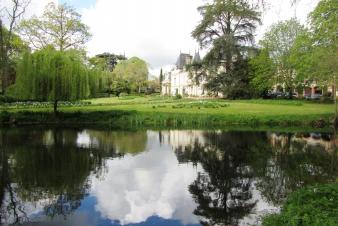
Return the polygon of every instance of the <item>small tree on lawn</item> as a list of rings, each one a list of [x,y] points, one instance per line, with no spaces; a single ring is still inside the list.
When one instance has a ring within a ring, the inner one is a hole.
[[[19,98],[28,100],[47,101],[52,101],[54,104],[54,112],[56,115],[57,111],[58,101],[73,101],[89,97],[91,89],[89,82],[91,79],[91,73],[83,63],[81,58],[76,51],[67,51],[63,52],[57,51],[52,48],[46,48],[32,54],[30,53],[25,53],[17,65],[17,80],[14,89],[15,95]]]

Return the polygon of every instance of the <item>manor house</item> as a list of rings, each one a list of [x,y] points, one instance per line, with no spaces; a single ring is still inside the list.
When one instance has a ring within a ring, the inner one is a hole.
[[[204,88],[205,80],[203,80],[197,84],[193,79],[186,67],[191,64],[195,62],[200,62],[201,60],[199,53],[197,52],[194,57],[189,54],[181,53],[178,58],[175,67],[168,72],[164,72],[164,78],[162,82],[162,95],[166,95],[173,96],[178,95],[194,97],[198,97],[207,96],[207,92]]]

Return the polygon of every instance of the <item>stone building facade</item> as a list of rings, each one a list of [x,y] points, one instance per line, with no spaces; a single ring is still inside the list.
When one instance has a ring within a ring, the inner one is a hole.
[[[179,95],[193,97],[202,97],[208,95],[204,87],[205,81],[202,81],[197,85],[191,78],[190,72],[185,68],[189,65],[194,62],[200,62],[201,60],[199,53],[197,52],[194,57],[189,54],[181,53],[178,58],[175,67],[168,72],[164,72],[164,79],[162,82],[162,95],[166,95],[171,96]]]

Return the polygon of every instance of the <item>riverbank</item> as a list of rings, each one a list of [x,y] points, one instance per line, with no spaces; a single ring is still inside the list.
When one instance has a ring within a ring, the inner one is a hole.
[[[328,127],[333,119],[334,109],[332,104],[324,104],[301,101],[273,100],[256,100],[238,101],[185,99],[177,100],[170,98],[156,97],[135,97],[113,98],[105,98],[86,100],[83,105],[79,104],[73,105],[60,105],[58,116],[53,114],[52,108],[45,105],[11,105],[3,106],[0,116],[0,121],[4,124],[27,125],[44,124],[63,125],[67,124],[76,125],[101,125],[113,127],[158,127],[185,128],[194,127],[209,128],[231,126],[245,126],[254,127],[258,126],[279,127]]]
[[[313,186],[305,188],[299,189],[298,191],[291,193],[282,208],[281,213],[277,214],[273,214],[265,217],[263,221],[263,226],[268,226],[272,225],[277,226],[294,225],[315,226],[319,225],[334,226],[338,225],[338,183],[332,183],[334,184],[321,185]]]

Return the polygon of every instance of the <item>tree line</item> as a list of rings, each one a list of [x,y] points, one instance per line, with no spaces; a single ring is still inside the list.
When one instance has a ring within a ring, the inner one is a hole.
[[[81,22],[81,15],[72,7],[66,4],[57,5],[50,2],[45,8],[43,15],[39,17],[34,16],[28,19],[21,18],[30,2],[25,0],[11,0],[4,13],[0,18],[0,54],[1,89],[2,93],[13,98],[20,100],[49,101],[54,103],[54,111],[57,112],[58,101],[72,101],[103,95],[110,95],[114,94],[118,96],[123,92],[129,93],[134,92],[144,92],[149,86],[159,89],[153,84],[148,81],[148,67],[146,62],[136,57],[128,59],[124,56],[107,53],[100,54],[93,57],[87,57],[85,49],[85,45],[91,37],[88,26]],[[4,20],[9,20],[9,26],[4,25]]]
[[[295,18],[275,24],[267,31],[257,46],[255,42],[255,30],[261,23],[261,14],[265,6],[265,0],[210,0],[198,9],[203,18],[192,32],[192,37],[208,52],[202,61],[190,66],[195,76],[194,81],[198,82],[202,78],[207,78],[206,89],[213,93],[221,93],[226,98],[246,98],[266,96],[273,86],[279,85],[292,96],[294,90],[300,91],[313,82],[324,87],[333,86],[332,93],[335,93],[338,59],[338,46],[337,42],[338,26],[338,2],[334,0],[321,0],[314,11],[310,13],[308,25],[303,25]],[[57,5],[49,3],[41,17],[35,17],[25,20],[21,19],[29,3],[29,0],[11,0],[11,8],[4,11],[7,16],[2,15],[0,19],[0,70],[2,92],[20,99],[41,100],[53,101],[57,111],[57,101],[74,100],[97,96],[103,93],[118,96],[122,93],[143,92],[148,88],[160,90],[160,83],[164,76],[150,83],[148,79],[148,68],[146,62],[136,57],[128,59],[122,55],[103,53],[91,58],[86,55],[85,45],[91,37],[88,26],[81,22],[81,15],[72,7],[66,4]],[[10,22],[8,26],[3,25],[5,19]]]
[[[202,20],[192,32],[192,37],[196,39],[201,47],[208,50],[202,62],[191,67],[197,80],[202,77],[207,79],[206,87],[210,92],[223,94],[225,98],[240,98],[265,97],[273,86],[280,85],[292,98],[292,93],[296,90],[301,93],[303,89],[313,82],[322,87],[333,87],[332,94],[336,94],[336,78],[338,71],[338,45],[337,41],[338,31],[338,2],[334,0],[321,0],[315,9],[308,15],[308,24],[303,25],[295,18],[277,23],[271,26],[257,46],[254,39],[257,26],[261,24],[261,14],[265,6],[265,1],[245,0],[212,0],[197,9],[202,16]]]

